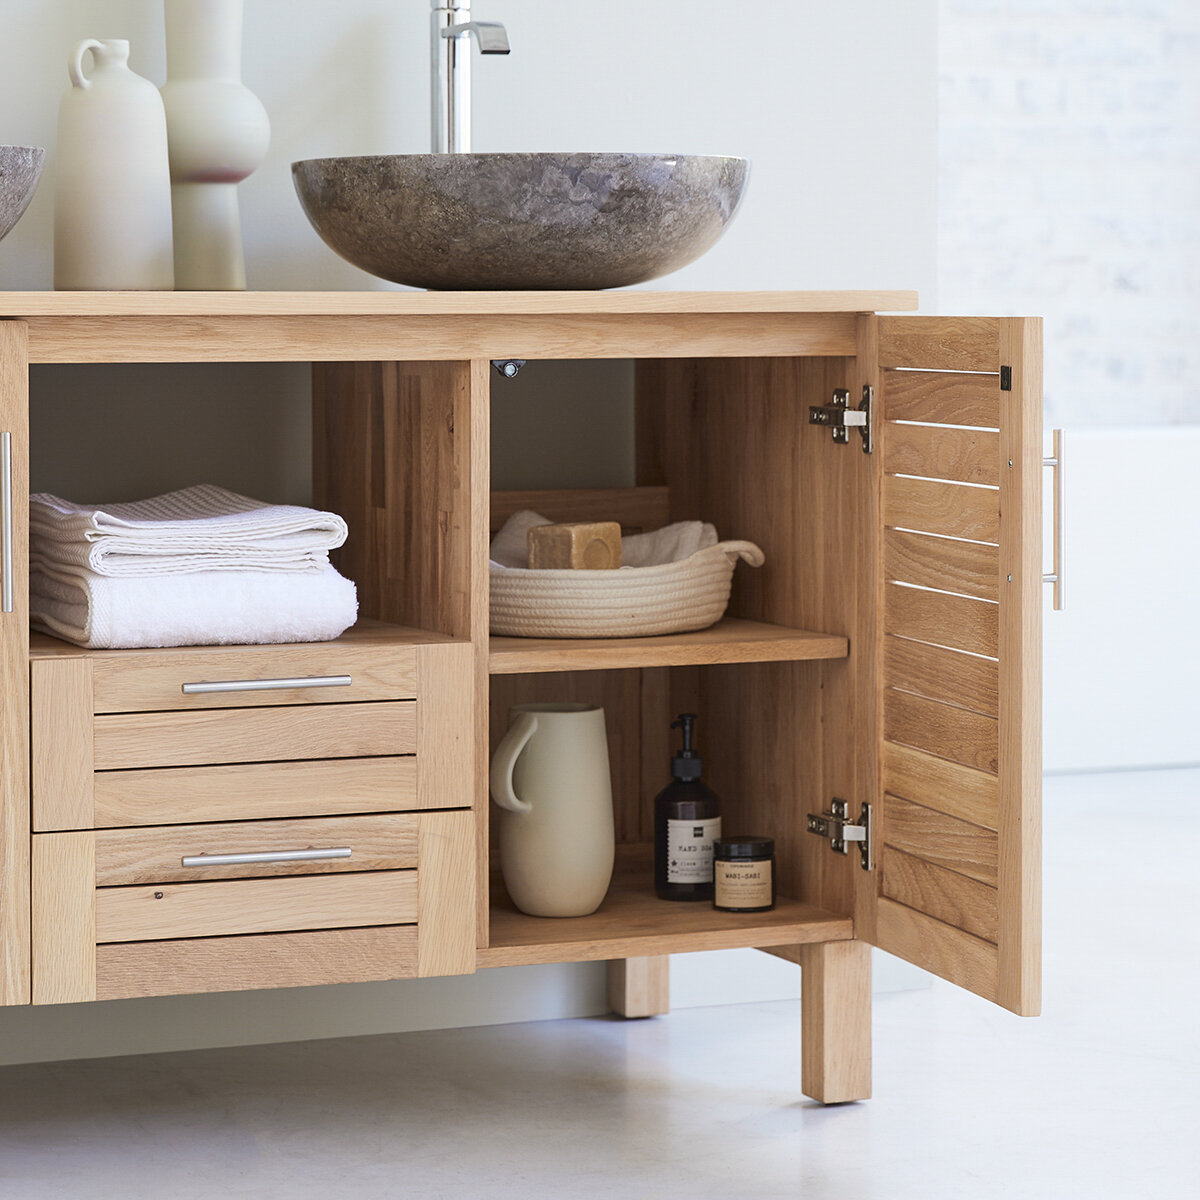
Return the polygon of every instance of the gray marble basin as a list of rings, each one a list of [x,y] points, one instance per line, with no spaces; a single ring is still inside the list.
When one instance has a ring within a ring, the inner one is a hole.
[[[17,146],[0,146],[0,239],[4,238],[17,223],[26,210],[36,190],[44,163],[45,151],[41,148]]]
[[[434,154],[316,159],[293,163],[294,183],[307,216],[325,242],[353,265],[392,282],[432,289],[589,289],[618,287],[650,280],[682,268],[712,247],[737,211],[747,180],[749,163],[742,158],[692,155],[501,153],[445,155]]]

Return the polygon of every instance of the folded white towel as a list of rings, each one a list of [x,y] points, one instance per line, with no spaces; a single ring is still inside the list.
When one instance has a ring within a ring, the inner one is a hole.
[[[654,566],[683,560],[700,550],[716,545],[719,539],[714,525],[698,521],[686,521],[672,524],[652,532],[622,537],[622,568]],[[492,565],[509,568],[528,568],[527,532],[531,527],[552,523],[532,511],[524,510],[509,518],[491,542],[490,557]]]
[[[356,586],[327,564],[323,569],[302,574],[265,571],[236,571],[196,572],[149,578],[116,579],[86,572],[59,573],[42,568],[30,570],[31,624],[84,647],[100,649],[228,644],[266,644],[333,640],[357,620]]]
[[[348,526],[340,516],[303,507],[268,505],[212,485],[200,485],[143,501],[103,506],[76,504],[48,494],[30,496],[30,565],[72,567],[112,577],[148,576],[222,570],[319,571],[328,564],[328,551],[345,543]]]

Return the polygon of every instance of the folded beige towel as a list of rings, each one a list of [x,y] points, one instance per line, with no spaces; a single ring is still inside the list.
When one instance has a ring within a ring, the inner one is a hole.
[[[100,506],[77,504],[45,493],[30,496],[30,566],[45,565],[61,572],[71,569],[113,577],[156,576],[204,571],[239,570],[309,572],[322,570],[328,563],[328,551],[345,543],[347,523],[338,515],[297,506],[269,505],[212,485],[200,485],[142,501]]]

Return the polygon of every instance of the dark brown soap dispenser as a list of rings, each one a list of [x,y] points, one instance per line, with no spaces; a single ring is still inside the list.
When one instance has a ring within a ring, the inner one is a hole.
[[[712,900],[714,893],[713,842],[721,836],[720,799],[702,780],[703,764],[692,745],[696,714],[684,713],[670,727],[682,729],[683,748],[672,760],[672,781],[655,799],[655,890],[661,899],[687,901]]]

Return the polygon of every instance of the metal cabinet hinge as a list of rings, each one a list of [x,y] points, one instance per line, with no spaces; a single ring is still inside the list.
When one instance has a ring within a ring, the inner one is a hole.
[[[832,440],[837,444],[849,444],[849,430],[856,427],[861,435],[863,453],[873,453],[873,388],[869,385],[863,385],[861,404],[856,408],[849,408],[850,389],[835,389],[829,406],[809,406],[809,424],[832,428]]]
[[[1000,390],[1008,391],[1012,391],[1012,366],[1000,365]]]
[[[835,798],[831,803],[831,809],[819,814],[809,814],[807,818],[807,831],[820,837],[827,838],[833,851],[844,855],[848,854],[849,843],[854,842],[858,844],[862,870],[873,871],[874,861],[871,822],[871,805],[864,803],[858,821],[852,821],[849,816],[849,805],[847,801]]]

